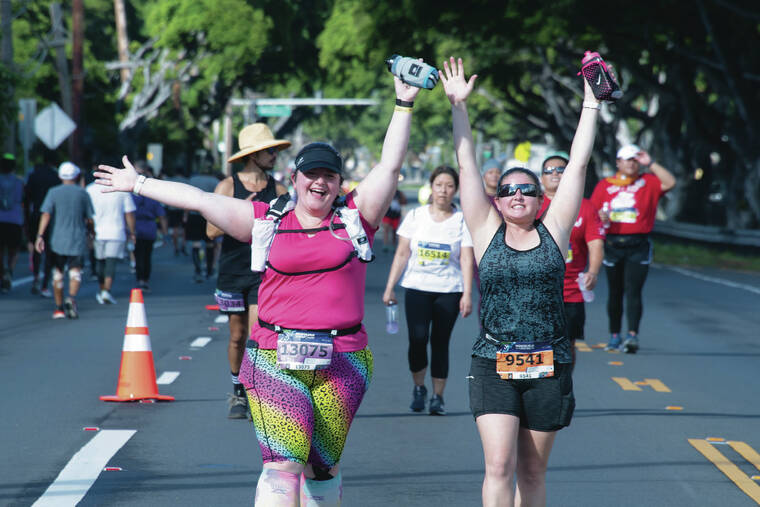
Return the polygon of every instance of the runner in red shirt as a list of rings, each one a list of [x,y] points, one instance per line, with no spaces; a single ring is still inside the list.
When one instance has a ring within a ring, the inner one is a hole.
[[[621,349],[627,353],[636,353],[639,347],[638,335],[643,306],[641,296],[652,255],[652,246],[648,236],[654,224],[659,199],[676,184],[675,178],[667,169],[653,161],[648,153],[634,144],[621,147],[617,153],[617,173],[612,177],[606,178],[598,183],[591,198],[607,231],[604,262],[609,290],[607,309],[611,336],[605,350]],[[625,340],[620,337],[624,293],[628,328]],[[652,173],[641,174],[641,168],[649,167]]]
[[[596,284],[604,253],[603,246],[605,230],[595,208],[588,199],[582,199],[579,214],[572,230],[566,259],[563,295],[568,337],[572,340],[573,365],[575,362],[575,340],[584,340],[585,312],[584,299],[581,290],[579,277],[582,273],[584,289],[591,292]],[[538,216],[542,216],[548,208],[557,189],[570,156],[566,152],[558,151],[549,154],[542,164],[541,182],[544,188],[544,197]]]

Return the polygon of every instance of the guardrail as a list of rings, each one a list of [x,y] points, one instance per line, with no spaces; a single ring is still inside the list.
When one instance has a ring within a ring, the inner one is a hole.
[[[668,221],[656,221],[653,231],[656,234],[684,239],[688,239],[707,243],[718,244],[724,244],[747,247],[756,247],[760,248],[760,230],[737,230],[724,227],[710,226]]]

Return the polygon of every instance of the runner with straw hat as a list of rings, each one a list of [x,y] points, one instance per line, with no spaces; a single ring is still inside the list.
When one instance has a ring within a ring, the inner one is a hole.
[[[249,331],[258,319],[258,292],[262,273],[250,271],[250,245],[232,238],[209,222],[206,228],[206,234],[213,239],[223,235],[222,250],[219,261],[219,273],[215,294],[221,313],[228,315],[230,336],[227,351],[233,390],[228,399],[229,406],[228,419],[246,419],[249,413],[245,390],[238,377]],[[246,126],[239,132],[239,151],[229,158],[227,162],[242,161],[245,165],[241,171],[220,181],[214,192],[235,198],[259,201],[268,203],[280,195],[287,193],[287,188],[273,179],[271,172],[277,160],[277,153],[291,145],[290,141],[275,139],[267,124],[256,123]]]
[[[227,162],[231,163],[237,161],[250,154],[261,151],[275,149],[278,151],[288,148],[291,144],[289,141],[276,139],[267,125],[262,123],[255,123],[245,127],[240,131],[238,139],[239,143],[239,151],[230,157]]]

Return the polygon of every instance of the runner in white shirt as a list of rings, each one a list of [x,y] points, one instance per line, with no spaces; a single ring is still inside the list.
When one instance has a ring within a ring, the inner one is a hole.
[[[442,166],[434,170],[430,179],[432,189],[431,204],[417,208],[407,214],[397,232],[399,239],[383,298],[386,305],[396,302],[394,287],[405,270],[401,285],[406,288],[405,307],[409,337],[408,360],[414,383],[413,398],[410,408],[416,412],[424,411],[427,391],[424,384],[428,364],[427,345],[429,340],[431,347],[430,361],[433,392],[428,410],[431,415],[445,415],[443,394],[448,374],[449,341],[458,313],[467,318],[472,309],[473,252],[471,237],[464,222],[463,214],[452,203],[458,188],[458,173],[450,167]]]
[[[126,228],[129,227],[129,241],[135,242],[135,205],[130,194],[124,193],[103,193],[95,183],[91,183],[86,188],[94,209],[95,242],[94,244],[97,273],[100,289],[95,298],[99,304],[115,304],[116,302],[110,293],[112,286],[117,261],[124,257],[127,235]]]

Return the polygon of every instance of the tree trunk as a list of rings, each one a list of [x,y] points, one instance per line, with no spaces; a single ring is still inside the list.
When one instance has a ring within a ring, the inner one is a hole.
[[[0,21],[1,25],[0,30],[2,33],[2,62],[10,72],[14,70],[13,51],[12,20],[12,5],[11,0],[0,0]],[[14,115],[9,118],[2,119],[6,122],[7,128],[6,137],[3,144],[3,151],[10,153],[14,153],[15,149],[15,133],[16,119]],[[9,96],[13,95],[13,90],[10,90]],[[3,84],[6,86],[13,86],[8,84]]]

